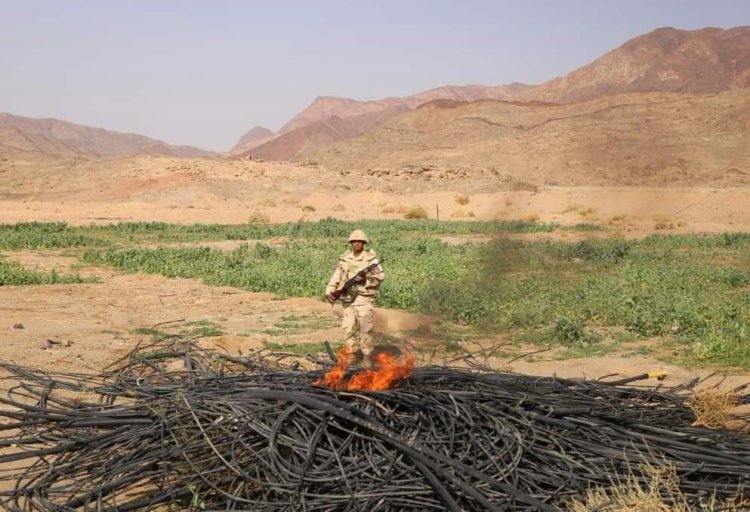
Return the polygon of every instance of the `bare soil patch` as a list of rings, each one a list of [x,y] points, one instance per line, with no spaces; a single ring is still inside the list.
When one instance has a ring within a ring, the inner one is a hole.
[[[106,269],[84,266],[74,257],[34,251],[6,252],[7,259],[22,263],[26,267],[95,277],[100,281],[93,284],[0,287],[1,329],[4,333],[4,342],[0,347],[0,359],[23,365],[39,366],[64,370],[99,370],[131,351],[138,343],[144,343],[161,334],[182,334],[187,337],[202,338],[202,344],[235,355],[245,355],[268,344],[289,345],[327,341],[336,342],[341,338],[337,309],[322,300],[299,298],[280,299],[268,293],[254,293],[235,288],[209,286],[192,279],[170,279],[155,275],[126,274]],[[404,332],[429,325],[429,319],[405,312],[379,309],[376,316],[376,329],[385,336],[401,336]]]
[[[329,216],[346,220],[369,219],[402,219],[409,208],[422,207],[430,219],[453,220],[524,219],[572,225],[586,222],[606,227],[610,235],[633,237],[650,233],[750,231],[750,208],[746,208],[749,187],[708,186],[704,184],[657,187],[544,186],[515,190],[495,175],[479,173],[453,180],[419,174],[371,176],[297,164],[260,162],[241,159],[181,159],[143,156],[105,160],[20,161],[0,160],[0,222],[61,221],[76,225],[142,221],[160,221],[174,223],[223,223],[315,221]]]

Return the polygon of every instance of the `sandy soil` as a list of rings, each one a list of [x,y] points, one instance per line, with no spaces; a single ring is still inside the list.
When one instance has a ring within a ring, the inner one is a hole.
[[[422,207],[428,218],[451,219],[522,219],[573,224],[584,222],[602,224],[621,236],[639,236],[652,232],[713,232],[750,230],[749,187],[533,187],[528,190],[508,190],[508,183],[490,175],[440,180],[439,175],[399,173],[388,176],[353,176],[346,172],[288,163],[268,163],[238,159],[182,159],[143,156],[108,160],[0,161],[0,222],[63,221],[76,225],[153,220],[181,223],[223,223],[311,221],[331,217],[347,220],[368,219],[403,219],[409,208]]]
[[[297,195],[270,194],[271,199],[236,198],[223,200],[181,201],[178,197],[168,202],[134,201],[110,202],[85,200],[81,198],[62,199],[58,201],[0,200],[0,223],[62,221],[75,225],[158,220],[171,223],[245,223],[249,221],[276,222],[313,221],[329,217],[347,220],[370,219],[403,219],[406,211],[415,207],[422,207],[429,218],[445,220],[522,219],[571,225],[579,223],[596,223],[624,236],[640,236],[656,231],[667,233],[750,231],[750,209],[746,205],[750,196],[750,188],[715,189],[587,188],[543,188],[537,192],[501,192],[467,195],[469,202],[463,206],[456,203],[456,192],[426,192],[414,194],[385,194],[378,192],[360,192],[341,194],[334,198],[321,194],[305,194],[303,203]]]

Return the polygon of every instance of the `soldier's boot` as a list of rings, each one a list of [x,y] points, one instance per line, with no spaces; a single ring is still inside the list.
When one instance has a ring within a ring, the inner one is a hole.
[[[350,337],[344,340],[344,344],[346,352],[347,364],[351,365],[353,364],[357,364],[358,351],[356,347],[356,339]]]

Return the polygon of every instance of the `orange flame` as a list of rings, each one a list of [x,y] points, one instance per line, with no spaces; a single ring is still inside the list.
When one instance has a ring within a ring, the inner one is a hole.
[[[354,355],[346,346],[337,352],[337,363],[330,371],[323,375],[320,379],[316,380],[313,384],[328,387],[334,389],[343,389],[344,379],[346,369]]]
[[[375,362],[376,369],[362,371],[352,376],[346,385],[346,390],[382,390],[389,389],[391,385],[394,381],[408,377],[411,373],[414,367],[414,360],[410,353],[398,359],[388,352],[383,352],[376,355]]]
[[[382,390],[389,389],[395,381],[409,377],[414,367],[414,357],[408,353],[398,358],[387,352],[378,353],[374,359],[375,368],[361,371],[354,375],[347,381],[345,377],[345,372],[353,354],[345,347],[337,355],[337,364],[321,378],[315,381],[314,385],[321,385],[335,389],[356,390]]]

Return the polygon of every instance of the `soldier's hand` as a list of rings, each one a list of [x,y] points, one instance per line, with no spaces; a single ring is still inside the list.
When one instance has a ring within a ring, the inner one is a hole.
[[[356,275],[355,278],[355,282],[360,283],[365,283],[366,281],[366,277],[362,275]]]
[[[329,302],[333,303],[335,300],[332,293],[328,293],[326,294],[326,298]]]

